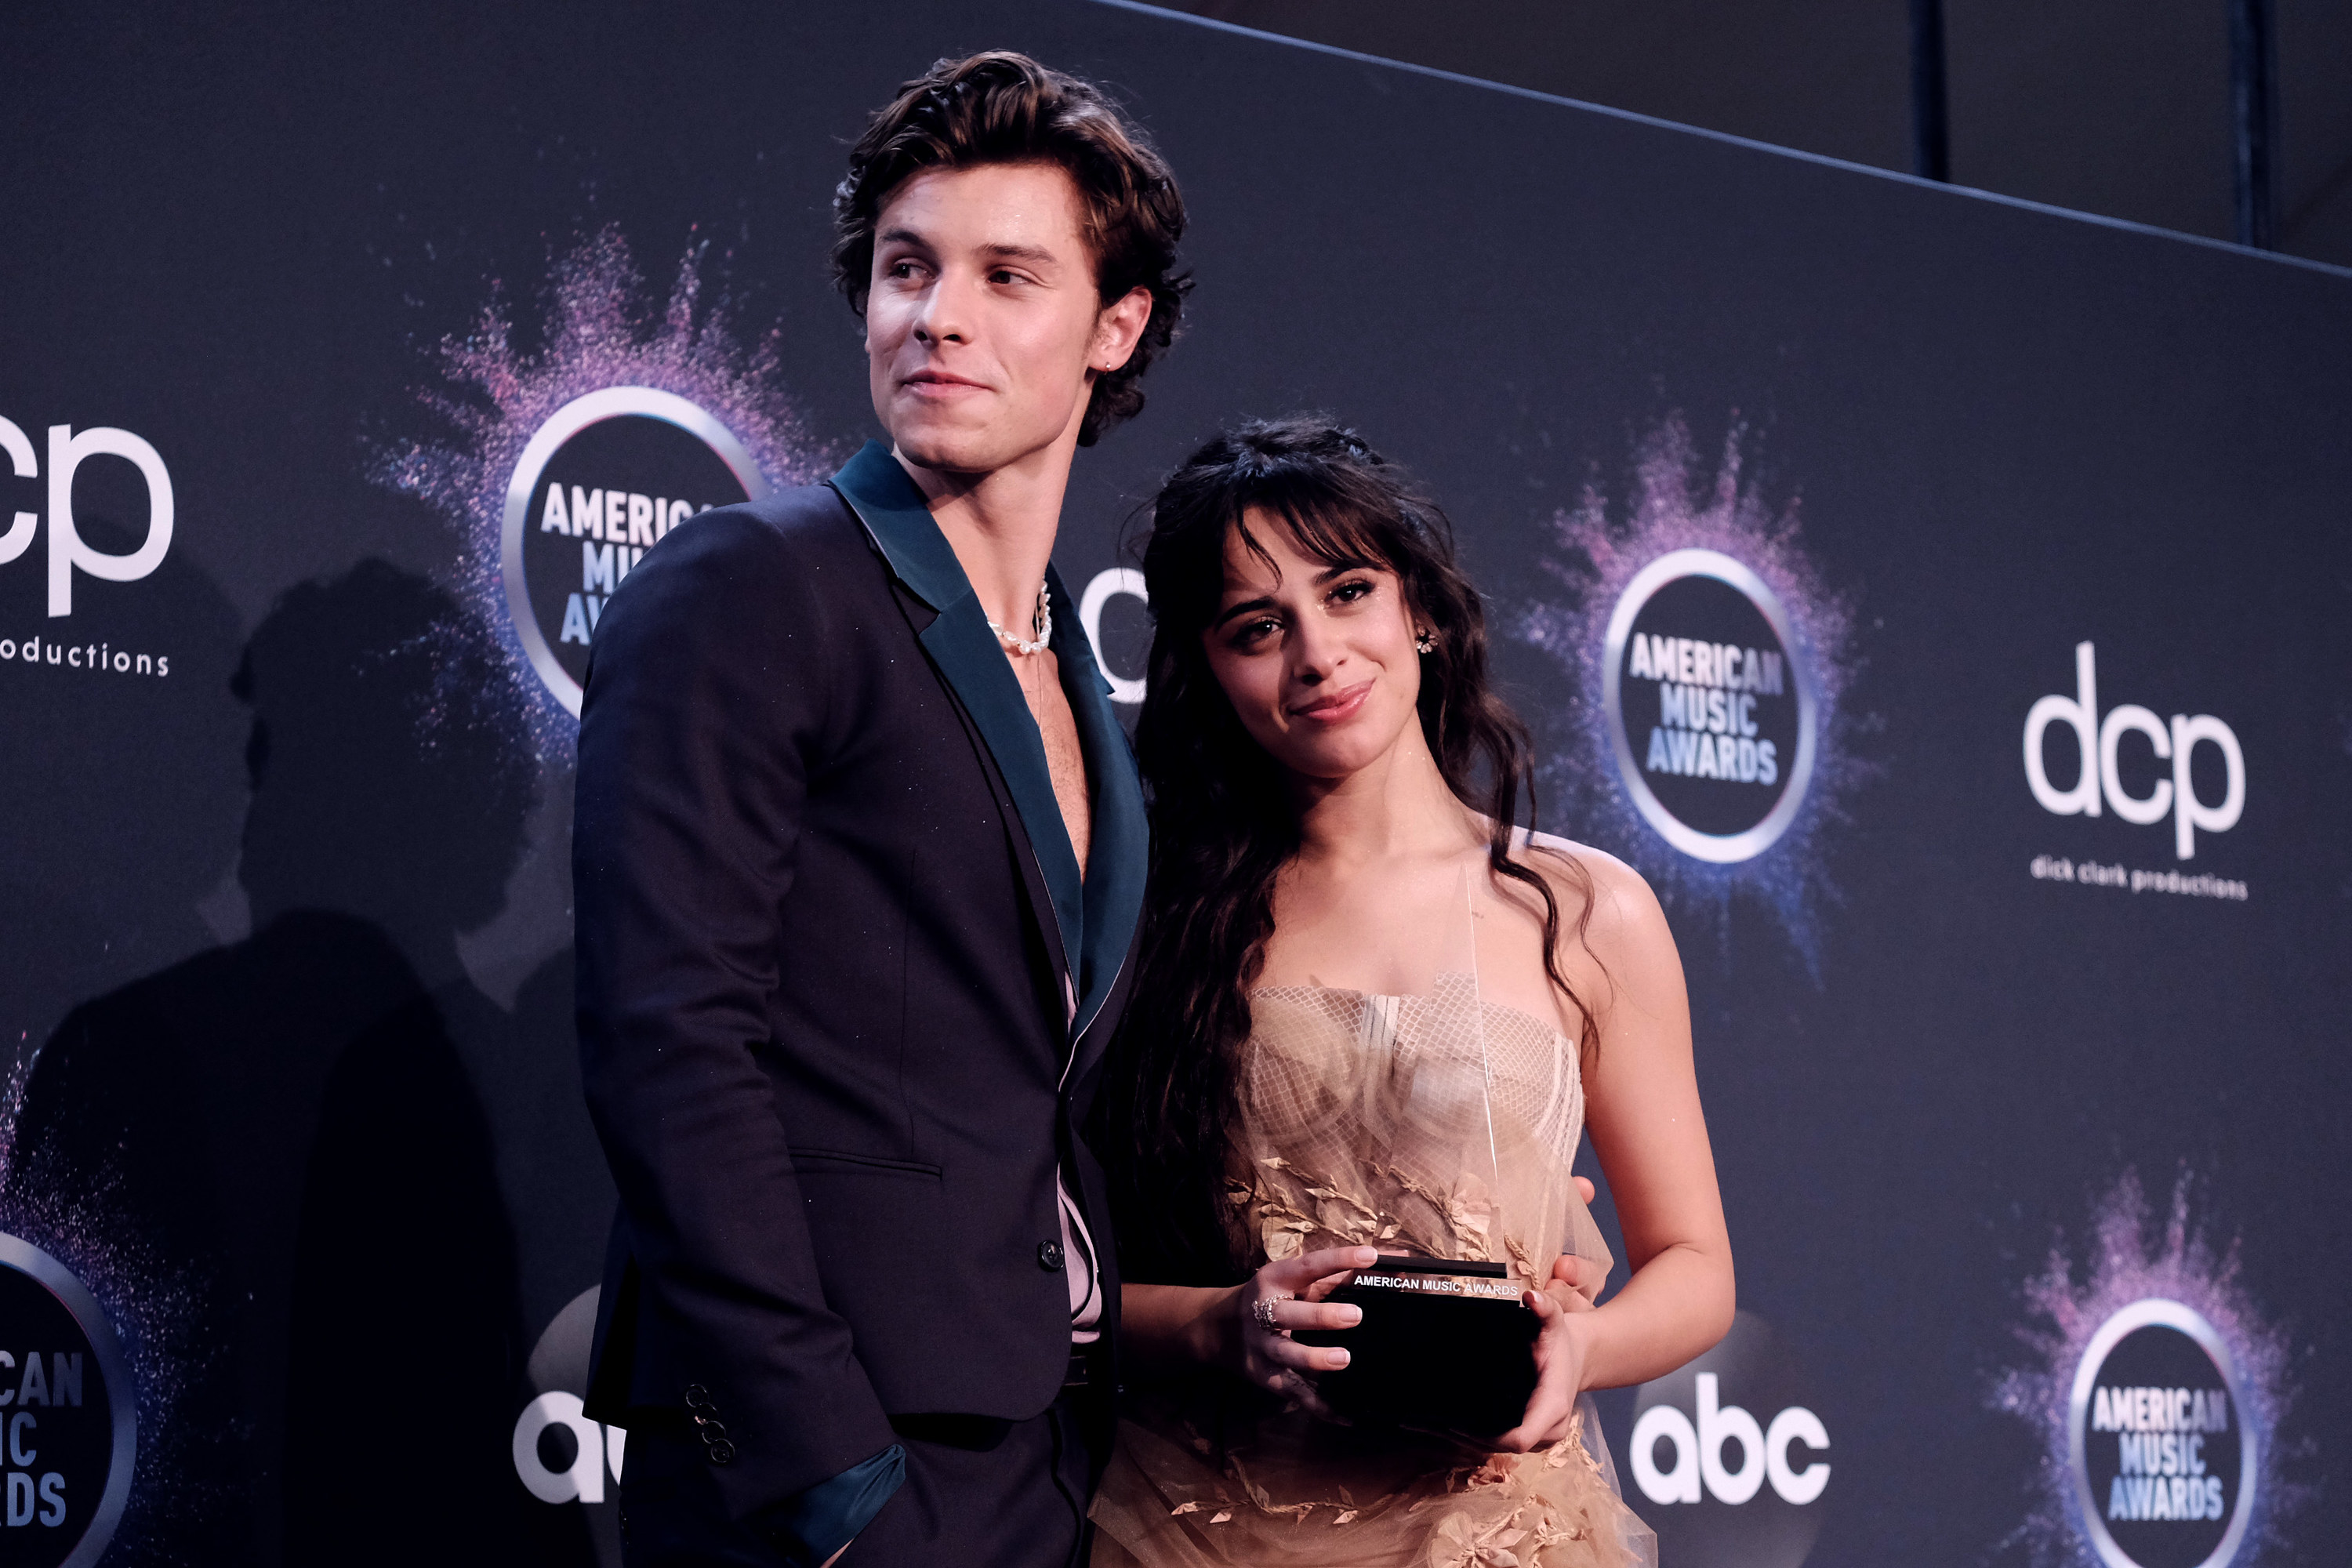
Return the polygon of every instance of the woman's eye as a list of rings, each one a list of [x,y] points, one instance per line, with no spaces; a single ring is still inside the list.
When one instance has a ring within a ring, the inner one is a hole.
[[[1358,601],[1374,592],[1374,584],[1368,580],[1349,580],[1339,584],[1331,591],[1331,597],[1335,603],[1350,604]]]
[[[1234,639],[1235,646],[1245,647],[1255,646],[1280,630],[1279,622],[1271,617],[1262,617],[1240,625],[1234,629]]]

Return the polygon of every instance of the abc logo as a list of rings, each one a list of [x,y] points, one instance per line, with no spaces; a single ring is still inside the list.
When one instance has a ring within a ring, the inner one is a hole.
[[[520,1414],[511,1436],[511,1456],[520,1482],[541,1503],[600,1505],[607,1500],[607,1478],[616,1484],[623,1469],[626,1432],[588,1419],[583,1412],[600,1289],[592,1288],[572,1300],[549,1324],[528,1360],[528,1375],[538,1394]]]
[[[2195,834],[2226,832],[2241,819],[2246,787],[2244,757],[2231,726],[2212,715],[2172,715],[2168,721],[2146,707],[2126,703],[2098,713],[2095,647],[2088,640],[2076,646],[2077,695],[2046,695],[2032,703],[2023,731],[2023,763],[2035,801],[2050,813],[2098,817],[2104,805],[2126,823],[2145,826],[2173,816],[2177,858],[2187,861],[2195,854]],[[2074,784],[2063,789],[2053,783],[2044,752],[2046,736],[2062,727],[2074,733],[2079,767]],[[2169,764],[2139,795],[2131,794],[2121,763],[2126,737],[2137,736],[2158,763]],[[2223,765],[2224,785],[2218,802],[2200,798],[2192,780],[2192,761],[2200,745],[2210,745]]]
[[[1637,1510],[1658,1534],[1661,1560],[1687,1568],[1791,1568],[1803,1562],[1819,1536],[1821,1501],[1832,1476],[1828,1429],[1811,1407],[1802,1370],[1778,1333],[1760,1318],[1742,1310],[1723,1342],[1695,1363],[1640,1388],[1628,1448]]]
[[[76,434],[68,425],[47,427],[47,615],[53,618],[71,615],[73,577],[78,571],[106,581],[130,583],[155,572],[169,550],[173,532],[174,503],[171,480],[162,458],[150,443],[129,431],[98,426]],[[148,517],[141,545],[123,555],[100,552],[83,540],[77,527],[73,500],[75,474],[85,460],[107,455],[130,462],[144,483]],[[34,444],[19,426],[0,416],[0,450],[19,479],[39,477],[40,466]],[[31,547],[41,519],[30,510],[10,512],[8,526],[0,534],[0,565],[16,560]]]

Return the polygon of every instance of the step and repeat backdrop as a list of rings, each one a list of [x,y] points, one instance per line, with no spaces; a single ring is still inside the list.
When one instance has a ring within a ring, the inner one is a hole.
[[[830,7],[77,7],[17,26],[1,94],[0,455],[0,1561],[22,1564],[614,1563],[625,1439],[580,1405],[611,1188],[579,1100],[565,864],[579,682],[607,596],[698,511],[825,475],[872,431],[857,326],[824,280],[830,190],[866,112],[936,57],[1006,45],[1112,84],[1158,135],[1186,186],[1196,294],[1143,416],[1079,458],[1059,561],[1124,700],[1137,701],[1147,612],[1127,544],[1157,476],[1224,423],[1309,407],[1337,412],[1442,495],[1500,630],[1501,667],[1547,757],[1542,823],[1624,857],[1661,891],[1690,970],[1698,1064],[1738,1259],[1740,1317],[1719,1349],[1603,1406],[1621,1475],[1674,1568],[1910,1563],[2163,1568],[2343,1560],[2352,1084],[2352,275],[2013,205],[1129,7],[1035,1]]]

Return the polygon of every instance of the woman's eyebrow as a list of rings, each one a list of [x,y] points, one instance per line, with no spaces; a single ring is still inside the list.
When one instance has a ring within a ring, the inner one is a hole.
[[[1276,608],[1276,602],[1270,595],[1261,596],[1237,603],[1224,610],[1212,622],[1209,629],[1215,630],[1230,620],[1245,613]],[[1325,584],[1350,572],[1373,568],[1375,563],[1367,561],[1343,563],[1328,566],[1318,573],[1313,580],[1317,585]]]
[[[1275,600],[1269,595],[1262,595],[1253,599],[1238,603],[1221,613],[1211,624],[1210,630],[1216,630],[1232,619],[1247,613],[1261,610],[1268,610],[1276,607]]]

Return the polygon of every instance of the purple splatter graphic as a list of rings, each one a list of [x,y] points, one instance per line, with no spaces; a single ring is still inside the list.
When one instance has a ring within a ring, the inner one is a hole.
[[[2219,1247],[2190,1219],[2191,1177],[2182,1174],[2158,1232],[2137,1173],[2129,1171],[2094,1209],[2087,1254],[2079,1268],[2061,1237],[2042,1274],[2023,1285],[2022,1299],[2032,1321],[2016,1332],[2029,1360],[2000,1375],[1990,1394],[1990,1405],[2031,1424],[2041,1441],[2030,1513],[2001,1547],[2021,1547],[2036,1568],[2101,1568],[2083,1530],[2069,1459],[2070,1399],[2080,1363],[2099,1329],[2125,1307],[2151,1298],[2181,1303],[2205,1318],[2229,1345],[2244,1388],[2240,1412],[2255,1435],[2258,1469],[2252,1478],[2252,1521],[2235,1558],[2240,1563],[2262,1563],[2284,1545],[2281,1528],[2312,1498],[2312,1489],[2284,1479],[2282,1459],[2305,1457],[2301,1449],[2283,1453],[2274,1437],[2294,1398],[2289,1336],[2258,1309],[2241,1279],[2236,1242]]]
[[[646,286],[619,232],[609,227],[553,263],[543,346],[533,354],[517,349],[509,307],[497,290],[470,333],[443,341],[435,354],[445,384],[420,392],[420,401],[457,429],[457,440],[448,445],[412,443],[381,457],[375,475],[381,481],[425,500],[457,527],[467,547],[457,586],[500,634],[512,679],[530,695],[534,739],[543,757],[567,752],[576,735],[576,721],[534,674],[509,617],[501,573],[501,530],[507,487],[529,440],[551,415],[578,397],[610,386],[646,386],[681,396],[715,416],[739,438],[769,481],[779,488],[811,482],[836,467],[836,455],[812,437],[796,407],[780,392],[782,336],[773,330],[747,352],[719,311],[698,311],[706,245],[688,249],[658,317],[646,308]]]
[[[1776,510],[1743,470],[1744,426],[1734,424],[1712,476],[1706,475],[1685,423],[1678,414],[1668,417],[1637,449],[1633,494],[1618,516],[1602,489],[1589,485],[1579,506],[1555,519],[1556,552],[1541,563],[1562,594],[1528,612],[1520,633],[1559,662],[1573,682],[1574,702],[1561,716],[1564,744],[1547,761],[1547,781],[1566,803],[1575,834],[1634,863],[1668,903],[1706,914],[1727,934],[1733,894],[1753,897],[1774,913],[1817,980],[1820,973],[1820,910],[1838,897],[1823,872],[1820,835],[1824,824],[1843,820],[1851,793],[1875,770],[1854,757],[1843,700],[1855,669],[1850,604],[1829,588],[1799,545],[1798,507],[1793,499]],[[1748,859],[1723,864],[1699,860],[1670,847],[1641,816],[1618,773],[1602,694],[1605,632],[1615,606],[1636,573],[1669,552],[1688,548],[1715,550],[1745,564],[1773,592],[1786,611],[1815,695],[1816,752],[1811,782],[1794,821],[1775,843]]]

